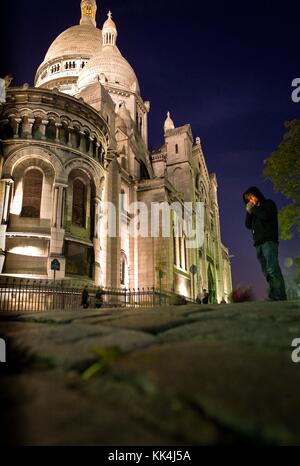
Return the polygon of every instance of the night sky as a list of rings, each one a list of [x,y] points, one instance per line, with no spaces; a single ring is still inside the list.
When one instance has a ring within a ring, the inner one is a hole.
[[[110,8],[118,29],[118,47],[137,73],[143,99],[152,101],[149,119],[150,146],[154,148],[163,143],[163,128],[166,112],[170,110],[176,127],[190,122],[194,137],[200,136],[209,171],[217,174],[218,181],[222,239],[232,255],[233,283],[253,287],[257,298],[264,299],[266,286],[257,262],[250,232],[244,228],[244,207],[241,196],[243,191],[251,185],[256,185],[281,208],[289,202],[281,195],[273,192],[272,184],[262,179],[263,160],[268,157],[282,139],[285,121],[300,117],[300,104],[291,102],[291,81],[300,75],[299,36],[300,2],[282,2],[276,7],[273,2],[244,1],[239,3],[224,2],[184,1],[98,0],[97,24],[100,29]],[[23,1],[14,0],[12,4],[1,6],[2,18],[6,18],[6,28],[2,44],[0,77],[10,72],[14,77],[13,85],[33,84],[35,72],[52,42],[60,33],[80,21],[80,0]],[[300,254],[299,239],[280,243],[280,258],[284,274],[291,276],[295,269],[284,267],[286,257],[294,258]]]

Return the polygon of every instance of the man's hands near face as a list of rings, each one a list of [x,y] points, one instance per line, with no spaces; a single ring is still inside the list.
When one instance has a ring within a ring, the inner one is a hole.
[[[246,206],[246,209],[249,214],[251,214],[254,206],[259,205],[258,198],[257,200],[256,196],[250,194],[248,197],[248,202]]]
[[[249,201],[246,205],[246,209],[249,214],[253,213],[252,212],[252,210],[255,204],[253,202]]]

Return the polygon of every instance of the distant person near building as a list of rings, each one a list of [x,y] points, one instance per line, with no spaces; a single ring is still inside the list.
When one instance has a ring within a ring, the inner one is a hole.
[[[204,293],[202,299],[202,304],[208,304],[209,302],[209,300],[210,294],[208,290],[204,289],[203,291]]]
[[[84,309],[88,308],[89,304],[89,295],[88,291],[87,286],[85,286],[82,292],[81,307],[82,305]]]
[[[103,292],[99,287],[96,292],[95,299],[95,304],[96,308],[101,308],[103,304]]]

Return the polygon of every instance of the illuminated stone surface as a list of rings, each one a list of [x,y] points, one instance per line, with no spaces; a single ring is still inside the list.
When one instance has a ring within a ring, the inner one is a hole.
[[[54,258],[60,262],[60,269],[56,275],[56,280],[77,280],[77,284],[116,288],[162,288],[167,291],[193,298],[209,289],[211,293],[211,302],[229,301],[232,290],[230,252],[222,242],[219,213],[217,176],[209,172],[199,137],[194,137],[190,124],[177,127],[166,107],[166,121],[161,121],[162,145],[152,152],[148,146],[148,117],[151,107],[150,102],[143,97],[135,71],[125,58],[127,52],[122,50],[122,37],[118,37],[118,19],[109,12],[101,30],[96,27],[97,2],[93,0],[82,0],[79,24],[70,27],[54,40],[36,73],[35,86],[12,87],[7,90],[7,100],[2,110],[0,125],[1,152],[0,157],[0,282],[3,275],[36,280],[55,278],[50,264]],[[130,220],[137,220],[139,203],[143,203],[150,213],[153,203],[181,204],[190,202],[195,215],[198,202],[204,203],[204,245],[187,248],[187,237],[174,237],[175,219],[169,218],[170,235],[151,235],[151,227],[157,227],[149,222],[146,237],[138,235],[137,227],[130,229]],[[112,203],[121,215],[121,225],[115,236],[104,235],[105,225],[101,201]],[[30,190],[25,179],[33,179],[33,168],[42,176],[42,189],[31,194],[35,211],[32,217],[32,204],[24,206]],[[127,199],[122,209],[120,195]]]

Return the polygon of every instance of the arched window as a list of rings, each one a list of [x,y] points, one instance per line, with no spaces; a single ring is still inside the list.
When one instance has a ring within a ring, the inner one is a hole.
[[[120,197],[121,203],[121,212],[124,212],[122,213],[126,212],[125,197],[125,192],[122,188]]]
[[[120,284],[124,286],[128,283],[126,283],[127,279],[127,259],[125,254],[122,250],[121,254],[120,263]]]
[[[81,227],[85,227],[85,213],[86,207],[85,209],[86,201],[86,188],[83,182],[79,179],[75,179],[73,186],[73,192],[72,215],[72,222],[73,224]]]
[[[179,238],[179,244],[180,250],[179,254],[180,262],[180,268],[183,270],[187,270],[187,258],[186,243],[186,239],[185,235],[184,235]]]
[[[25,217],[38,218],[40,217],[41,200],[42,192],[43,179],[43,175],[40,170],[36,169],[29,169],[25,174],[23,180],[23,201],[22,205],[21,216]]]
[[[177,143],[175,146],[175,153],[178,154],[179,150],[178,145]]]

